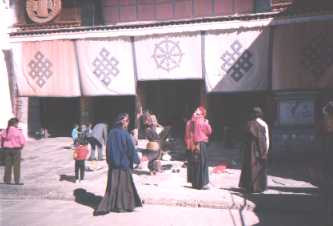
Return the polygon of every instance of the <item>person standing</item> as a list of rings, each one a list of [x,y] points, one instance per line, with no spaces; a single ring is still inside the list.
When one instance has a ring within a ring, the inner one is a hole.
[[[9,184],[11,183],[12,167],[14,174],[14,181],[16,185],[21,185],[23,184],[20,179],[20,175],[21,167],[20,168],[21,160],[21,151],[26,142],[26,140],[22,132],[18,127],[19,120],[16,118],[11,118],[8,122],[7,129],[2,132],[1,137],[1,142],[4,150],[5,160],[5,164],[4,183]]]
[[[82,182],[80,181],[84,180],[85,166],[85,161],[87,157],[88,153],[88,149],[87,144],[84,139],[80,140],[79,139],[78,143],[74,149],[73,156],[73,157],[75,161],[75,176],[76,182]]]
[[[133,211],[135,207],[141,207],[142,203],[134,183],[132,176],[133,163],[139,164],[140,160],[136,150],[135,150],[133,142],[131,137],[127,130],[129,123],[129,119],[128,114],[124,113],[118,115],[114,128],[110,131],[107,142],[107,159],[106,159],[109,169],[105,195],[94,212],[94,215],[103,215],[111,212],[129,212]]]
[[[329,101],[322,109],[323,117],[323,121],[320,126],[320,134],[322,147],[321,162],[321,176],[320,187],[324,202],[326,222],[328,226],[333,224],[333,196],[332,192],[333,186],[333,163],[332,165],[333,159],[333,101]]]
[[[71,132],[71,136],[73,141],[73,145],[76,145],[77,143],[77,142],[79,135],[79,125],[77,124],[75,124]]]
[[[103,123],[97,123],[93,128],[91,132],[91,136],[89,138],[88,136],[88,141],[91,146],[91,152],[89,160],[92,161],[92,160],[96,160],[95,155],[95,151],[97,146],[98,152],[98,159],[99,161],[103,160],[103,145],[105,145],[107,138],[107,124]]]
[[[193,114],[192,118],[187,121],[185,131],[185,142],[187,150],[188,163],[187,170],[187,181],[192,184],[193,187],[197,189],[203,189],[209,182],[208,166],[207,151],[207,144],[210,136],[212,132],[212,129],[209,122],[206,118],[206,109],[202,107],[198,107]]]
[[[243,147],[242,152],[243,157],[241,174],[239,183],[239,187],[243,189],[248,193],[254,193],[263,192],[267,187],[267,181],[266,166],[268,151],[270,143],[269,136],[269,129],[267,123],[263,119],[263,113],[260,107],[254,107],[251,111],[249,120],[246,127],[245,132],[245,139]]]

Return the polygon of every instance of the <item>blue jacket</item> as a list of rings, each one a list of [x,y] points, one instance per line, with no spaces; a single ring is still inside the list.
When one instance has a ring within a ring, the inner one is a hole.
[[[140,160],[130,135],[127,130],[126,130],[122,128],[115,128],[110,130],[108,137],[107,144],[107,158],[108,163],[111,168],[124,169],[132,169],[133,167],[133,163],[139,164]]]

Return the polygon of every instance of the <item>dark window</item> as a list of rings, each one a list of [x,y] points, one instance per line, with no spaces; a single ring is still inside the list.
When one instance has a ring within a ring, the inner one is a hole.
[[[263,12],[270,11],[271,9],[271,0],[255,0],[255,12]]]

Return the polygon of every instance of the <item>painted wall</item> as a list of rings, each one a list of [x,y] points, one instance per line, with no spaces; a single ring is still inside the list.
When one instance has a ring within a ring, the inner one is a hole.
[[[254,11],[254,0],[176,0],[178,1],[170,0],[157,0],[159,1],[151,0],[128,0],[124,1],[112,0],[102,0],[102,6],[105,24],[111,24],[120,22],[141,21],[155,21],[175,19],[186,19],[197,18],[207,16],[215,16],[236,14],[249,13]]]

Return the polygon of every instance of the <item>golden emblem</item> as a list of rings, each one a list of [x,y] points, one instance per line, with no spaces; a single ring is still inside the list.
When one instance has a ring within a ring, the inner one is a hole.
[[[27,0],[26,3],[26,8],[27,14],[32,21],[40,24],[49,22],[55,18],[57,17],[61,10],[61,0]]]

